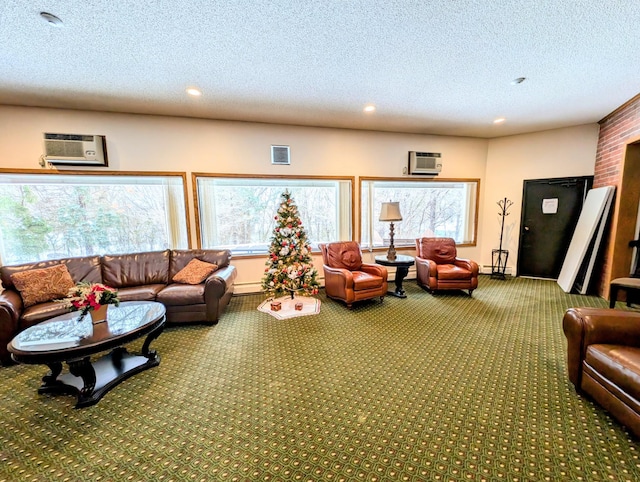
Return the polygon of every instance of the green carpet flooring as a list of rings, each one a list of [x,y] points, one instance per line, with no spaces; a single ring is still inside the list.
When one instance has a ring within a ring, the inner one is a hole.
[[[260,295],[234,297],[218,325],[170,327],[152,345],[162,357],[160,366],[138,374],[116,387],[92,408],[74,409],[75,397],[38,395],[36,391],[47,367],[19,365],[0,369],[0,481],[285,481],[477,481],[640,480],[639,442],[595,403],[576,394],[566,375],[566,344],[560,321],[566,308],[574,306],[607,306],[601,298],[566,294],[554,282],[526,279],[492,280],[484,275],[472,299],[461,292],[432,295],[405,281],[408,298],[366,302],[350,310],[320,294],[321,314],[280,321],[255,309],[263,299]]]

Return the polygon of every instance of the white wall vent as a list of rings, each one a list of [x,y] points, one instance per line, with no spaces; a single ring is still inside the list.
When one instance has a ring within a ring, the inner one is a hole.
[[[104,136],[95,135],[62,134],[50,133],[44,133],[44,160],[50,164],[59,165],[96,166],[108,166],[108,161],[106,147],[106,141]]]
[[[289,146],[275,145],[271,145],[271,163],[275,165],[290,165],[290,150]]]

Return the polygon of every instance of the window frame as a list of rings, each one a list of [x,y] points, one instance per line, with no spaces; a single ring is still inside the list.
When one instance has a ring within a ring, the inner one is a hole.
[[[362,231],[363,225],[363,217],[362,188],[363,182],[402,182],[413,183],[411,182],[427,183],[431,182],[436,183],[476,183],[476,192],[474,216],[473,223],[473,240],[468,243],[455,243],[459,247],[473,247],[477,246],[479,208],[480,204],[481,180],[478,178],[439,178],[399,177],[370,177],[359,177],[358,194],[359,221],[358,232],[358,243],[366,250],[370,252],[379,251],[388,251],[388,245],[382,246],[368,246],[364,247],[362,243],[363,235]],[[394,246],[398,249],[404,249],[416,247],[410,244],[398,244],[394,242]]]
[[[355,177],[351,176],[329,176],[307,175],[280,175],[258,174],[218,173],[196,172],[192,172],[191,180],[192,184],[195,225],[197,246],[202,250],[202,239],[200,215],[200,207],[198,197],[198,189],[197,180],[199,177],[210,178],[260,180],[261,179],[288,180],[343,181],[350,182],[350,208],[349,212],[350,218],[350,240],[354,239],[355,232]],[[269,253],[246,254],[233,254],[233,258],[240,259],[263,258]],[[312,253],[319,254],[319,250],[313,250]]]
[[[175,171],[121,171],[101,170],[97,171],[85,169],[47,169],[49,170],[27,169],[0,168],[0,176],[5,175],[64,176],[88,176],[103,177],[107,176],[114,177],[160,177],[179,178],[182,183],[185,230],[187,249],[192,249],[192,243],[191,224],[189,214],[187,176],[187,172]],[[0,264],[5,263],[0,257]],[[176,249],[169,246],[167,249]]]

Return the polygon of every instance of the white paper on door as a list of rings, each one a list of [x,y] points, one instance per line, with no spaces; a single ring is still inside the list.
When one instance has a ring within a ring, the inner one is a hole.
[[[557,214],[558,210],[558,198],[552,198],[548,199],[543,199],[542,202],[542,213],[545,214]]]

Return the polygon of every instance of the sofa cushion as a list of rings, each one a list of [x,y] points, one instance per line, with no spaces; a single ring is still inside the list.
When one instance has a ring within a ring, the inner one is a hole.
[[[148,285],[120,288],[118,290],[118,296],[121,302],[130,301],[156,301],[157,294],[166,286],[163,284],[152,284]]]
[[[383,282],[383,278],[378,276],[373,275],[360,271],[352,271],[354,285],[353,290],[358,291],[378,288],[382,286]]]
[[[471,279],[472,275],[471,271],[451,264],[444,264],[442,265],[437,265],[437,276],[439,280],[467,280]]]
[[[38,323],[69,312],[69,309],[64,304],[53,301],[49,301],[47,302],[39,303],[25,309],[22,313],[20,320],[20,329],[23,330]]]
[[[100,256],[86,256],[88,257],[70,258],[61,261],[68,267],[68,268],[72,278],[76,283],[80,282],[91,283],[103,283],[102,278]]]
[[[194,258],[181,270],[171,279],[176,283],[178,283],[194,285],[202,283],[207,277],[217,269],[217,265],[205,262]]]
[[[362,265],[362,258],[360,249],[358,244],[354,242],[335,242],[326,245],[326,264],[331,267],[350,270],[350,271],[359,270]]]
[[[167,305],[166,310],[167,322],[170,323],[204,323],[203,322],[211,324],[217,321],[207,320],[207,305],[203,303],[197,305],[193,304],[187,305]]]
[[[454,239],[441,237],[437,238],[423,237],[418,240],[419,256],[423,258],[432,260],[437,264],[453,264],[457,255],[456,245]]]
[[[168,274],[170,250],[155,252],[147,252],[131,254],[102,256],[102,271],[103,283],[107,285],[118,289],[123,287],[127,287],[156,284],[168,284],[169,280]]]
[[[640,400],[640,348],[631,346],[614,345],[606,344],[593,344],[588,347],[585,356],[585,363],[591,367],[614,385],[618,387],[624,392],[628,393],[637,400]]]
[[[66,297],[69,291],[75,284],[69,273],[68,268],[64,265],[58,265],[40,269],[33,269],[12,274],[11,279],[16,288],[20,293],[25,307],[29,307],[38,303]]]
[[[170,280],[193,259],[197,259],[209,263],[217,265],[219,269],[226,267],[230,264],[231,256],[231,252],[228,250],[213,250],[194,249],[190,250],[171,250],[169,278]]]
[[[100,261],[100,256],[85,256],[87,257],[65,258],[63,259],[49,260],[10,266],[4,266],[0,267],[0,275],[4,289],[10,289],[15,287],[11,279],[11,275],[18,272],[35,269],[41,269],[59,265],[66,265],[69,272],[74,282],[102,283],[102,279]]]
[[[190,285],[177,283],[168,285],[158,293],[156,301],[163,303],[166,306],[180,306],[200,304],[205,303],[204,294],[205,288],[205,284]]]

